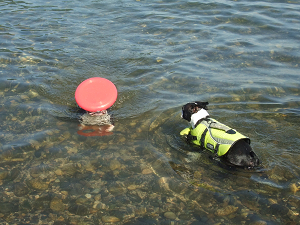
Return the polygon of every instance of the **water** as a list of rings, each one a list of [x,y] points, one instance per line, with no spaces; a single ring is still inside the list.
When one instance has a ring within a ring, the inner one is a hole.
[[[115,1],[0,1],[0,103],[1,107],[0,162],[0,219],[2,224],[98,224],[109,222],[120,224],[299,224],[300,182],[299,154],[300,134],[298,128],[300,120],[299,74],[299,41],[300,5],[298,1],[178,1],[119,0]],[[179,131],[189,125],[179,117],[181,106],[187,102],[196,100],[210,101],[209,112],[215,119],[237,129],[251,138],[252,144],[264,167],[256,171],[227,169],[207,152],[196,152],[194,147],[185,143],[179,136]],[[111,111],[116,124],[112,135],[88,137],[78,135],[79,125],[74,109],[76,105],[73,93],[80,82],[94,76],[106,77],[118,87],[119,96]]]

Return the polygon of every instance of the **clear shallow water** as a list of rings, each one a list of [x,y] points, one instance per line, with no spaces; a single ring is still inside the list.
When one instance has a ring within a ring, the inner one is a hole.
[[[1,192],[0,217],[1,223],[62,224],[96,224],[109,222],[127,224],[299,224],[299,135],[298,126],[300,118],[299,79],[299,3],[295,1],[167,1],[0,1],[0,105],[1,128],[0,141],[0,176]],[[232,170],[224,167],[206,152],[194,153],[194,148],[183,141],[178,134],[188,124],[180,118],[181,105],[194,100],[210,101],[210,114],[215,118],[238,130],[251,138],[253,147],[262,161],[263,169],[258,171]],[[115,122],[114,135],[99,137],[84,137],[77,134],[79,122],[71,109],[75,107],[74,92],[79,82],[94,76],[106,77],[115,83],[119,92],[118,100],[111,109]]]

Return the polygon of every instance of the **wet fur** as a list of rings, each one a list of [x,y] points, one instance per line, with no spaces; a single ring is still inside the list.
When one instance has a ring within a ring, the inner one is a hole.
[[[247,168],[251,168],[255,167],[259,165],[259,160],[257,156],[250,146],[247,142],[243,140],[239,140],[233,145],[225,155],[220,157],[222,161],[231,166],[234,166]],[[207,105],[210,103],[206,102],[192,102],[194,103],[189,103],[185,104],[182,108],[182,118],[190,122],[192,114],[196,113],[203,108],[203,109],[207,110]]]

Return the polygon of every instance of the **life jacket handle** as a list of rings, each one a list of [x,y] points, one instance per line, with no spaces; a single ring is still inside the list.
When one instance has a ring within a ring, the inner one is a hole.
[[[207,123],[209,124],[209,128],[213,128],[221,130],[224,130],[226,132],[232,129],[233,128],[230,128],[227,126],[223,124],[215,122],[211,120],[208,120]]]

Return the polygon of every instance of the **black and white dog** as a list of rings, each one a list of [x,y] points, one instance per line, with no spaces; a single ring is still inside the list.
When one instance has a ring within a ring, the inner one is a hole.
[[[198,102],[186,103],[182,108],[182,118],[186,120],[191,123],[191,127],[183,133],[184,129],[181,134],[186,136],[188,140],[205,148],[215,153],[228,165],[246,168],[250,168],[257,167],[260,162],[257,156],[250,146],[250,139],[237,132],[237,131],[228,127],[209,117],[207,109],[208,102]],[[226,146],[221,146],[224,142]],[[227,137],[229,141],[225,140]],[[216,137],[219,135],[220,138]]]

